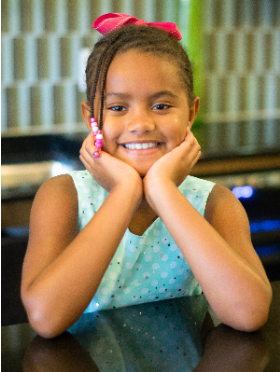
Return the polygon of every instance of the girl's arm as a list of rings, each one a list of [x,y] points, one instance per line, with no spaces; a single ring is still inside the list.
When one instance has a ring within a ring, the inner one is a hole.
[[[107,185],[111,185],[110,193],[101,207],[82,231],[78,233],[78,207],[77,194],[72,178],[67,175],[55,177],[46,182],[40,189],[35,198],[31,214],[29,243],[23,267],[21,291],[22,299],[32,326],[42,337],[55,337],[71,326],[82,314],[92,299],[109,264],[129,224],[132,215],[142,199],[142,181],[135,171],[124,163],[110,157],[108,162],[109,154],[103,154],[98,161],[98,166],[103,170],[102,174],[106,179]],[[112,167],[110,182],[105,171]],[[120,177],[117,173],[117,166],[122,166]],[[130,182],[126,182],[127,176]]]
[[[240,203],[228,189],[215,185],[209,197],[204,218],[200,215],[179,190],[176,183],[182,171],[188,172],[196,161],[200,147],[190,133],[185,142],[157,162],[150,170],[144,180],[144,188],[146,199],[163,221],[191,268],[212,308],[223,323],[240,330],[252,331],[262,326],[267,318],[272,295],[271,287],[261,263],[251,243],[249,224],[245,211]]]

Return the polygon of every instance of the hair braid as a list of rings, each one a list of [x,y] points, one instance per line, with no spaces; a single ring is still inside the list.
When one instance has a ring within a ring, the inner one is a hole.
[[[104,95],[106,79],[109,67],[112,60],[117,50],[118,46],[118,45],[112,48],[109,55],[104,68],[102,83],[101,90],[100,109],[99,128],[100,132],[102,130],[103,126],[103,119],[104,101]]]
[[[95,80],[94,78],[93,88],[91,94],[90,106],[91,110],[91,117],[94,117],[94,101],[95,97],[100,74],[103,61],[104,58],[106,54],[114,42],[116,42],[120,35],[116,35],[116,37],[112,37],[111,40],[110,44],[108,44],[100,56],[96,69]]]
[[[108,46],[103,52],[101,55],[97,65],[95,78],[94,80],[93,87],[91,95],[90,105],[91,111],[91,116],[93,119],[94,115],[94,102],[97,86],[102,65],[103,59],[106,53],[110,46]]]

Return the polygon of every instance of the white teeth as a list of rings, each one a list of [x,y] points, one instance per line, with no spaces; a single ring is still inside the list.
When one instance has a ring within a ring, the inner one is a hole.
[[[142,149],[155,148],[159,145],[158,144],[153,142],[154,143],[129,143],[124,145],[125,148],[133,150],[136,149],[138,150]]]

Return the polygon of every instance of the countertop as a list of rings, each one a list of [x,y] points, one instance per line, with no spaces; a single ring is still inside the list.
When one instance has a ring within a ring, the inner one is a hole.
[[[28,323],[2,327],[2,372],[33,371],[60,371],[110,371],[119,372],[123,371],[164,372],[180,371],[211,372],[276,372],[280,370],[280,281],[272,282],[274,296],[267,323],[257,332],[249,333],[236,331],[221,324],[215,316],[210,317],[207,301],[203,295],[149,303],[117,309],[83,315],[75,325],[61,336],[51,340],[44,339],[35,334]]]

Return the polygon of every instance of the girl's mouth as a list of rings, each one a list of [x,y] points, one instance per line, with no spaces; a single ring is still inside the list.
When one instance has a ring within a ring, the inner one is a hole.
[[[144,150],[153,148],[157,148],[160,144],[161,143],[153,142],[146,142],[142,143],[136,142],[138,143],[128,143],[123,145],[126,149],[133,150]]]

